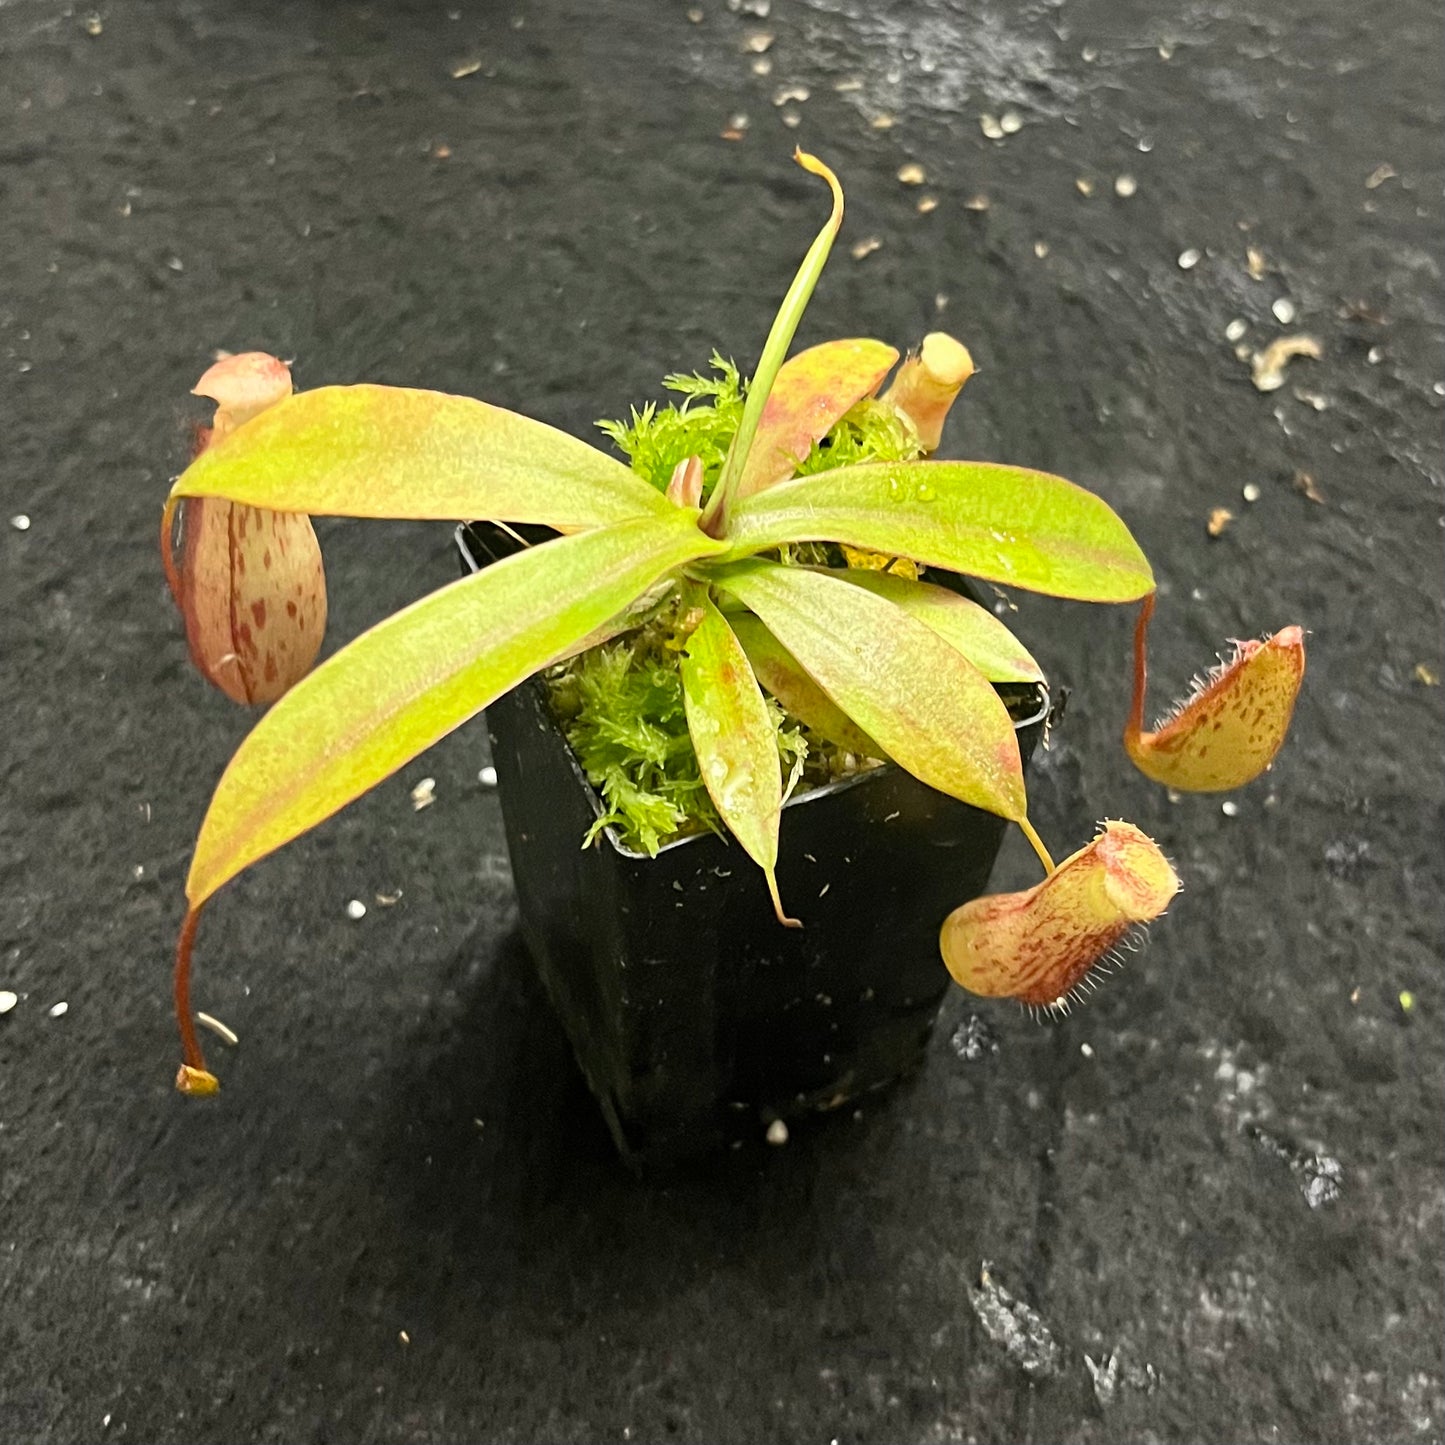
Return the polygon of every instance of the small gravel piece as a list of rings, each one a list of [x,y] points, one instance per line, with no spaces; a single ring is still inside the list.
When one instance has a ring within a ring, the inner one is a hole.
[[[921,185],[927,180],[926,173],[923,167],[916,162],[909,162],[900,167],[897,173],[897,178],[900,183],[907,185]]]

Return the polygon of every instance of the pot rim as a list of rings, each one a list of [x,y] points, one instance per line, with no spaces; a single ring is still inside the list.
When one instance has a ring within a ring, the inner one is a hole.
[[[890,760],[883,760],[848,776],[792,795],[783,805],[784,811],[866,784],[899,770],[898,765]],[[1014,720],[1014,733],[1046,721],[1053,705],[1047,682],[1033,684],[1038,695],[1038,706],[1026,717]],[[574,752],[567,747],[568,764],[584,792],[595,818],[599,820],[606,814],[602,800],[582,770]],[[474,575],[482,569],[467,543],[468,523],[459,523],[454,530],[454,541],[465,564]],[[601,831],[615,852],[628,859],[650,860],[654,855],[632,849],[623,842],[611,826],[607,825]],[[675,838],[661,845],[656,851],[660,854],[717,835],[713,830],[704,828]],[[529,686],[541,691],[540,673],[535,673],[518,686]],[[545,697],[538,697],[545,709]]]

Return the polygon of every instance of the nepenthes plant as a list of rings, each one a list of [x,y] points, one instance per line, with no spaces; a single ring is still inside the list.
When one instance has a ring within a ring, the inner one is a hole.
[[[234,698],[273,702],[225,769],[196,840],[176,961],[175,996],[184,1054],[177,1087],[195,1095],[216,1090],[193,1028],[189,968],[203,906],[240,871],[314,827],[526,679],[545,673],[578,752],[611,809],[608,820],[650,848],[680,828],[725,830],[755,864],[780,926],[807,925],[787,911],[776,880],[783,801],[812,766],[895,764],[933,788],[1019,825],[1046,874],[1033,890],[971,900],[941,923],[941,959],[963,987],[1047,1007],[1065,999],[1131,928],[1161,915],[1180,884],[1160,849],[1132,824],[1108,821],[1095,839],[1057,866],[1031,821],[1007,689],[1043,681],[1037,663],[997,617],[959,589],[959,578],[1096,603],[1141,603],[1127,753],[1150,778],[1178,789],[1234,789],[1267,768],[1285,736],[1305,662],[1299,627],[1247,645],[1154,732],[1143,729],[1146,640],[1155,587],[1150,565],[1124,523],[1101,498],[1061,478],[1023,467],[932,459],[948,411],[973,369],[965,347],[938,333],[905,359],[882,341],[848,338],[787,356],[798,324],[843,220],[843,191],[827,166],[800,151],[795,160],[829,185],[833,205],[784,298],[750,381],[716,358],[713,378],[669,378],[683,403],[643,409],[605,429],[631,464],[528,418],[464,396],[365,384],[293,393],[285,366],[257,353],[220,362],[197,389],[219,402],[213,434],[170,492],[162,543],[196,663]],[[324,585],[311,515],[491,522],[548,536],[410,605],[310,670],[325,617]],[[172,559],[177,512],[185,533],[179,563]]]

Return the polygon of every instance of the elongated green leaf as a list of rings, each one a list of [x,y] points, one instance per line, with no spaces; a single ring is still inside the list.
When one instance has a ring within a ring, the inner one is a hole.
[[[920,620],[959,650],[991,682],[1042,683],[1042,669],[1002,621],[977,603],[944,587],[872,569],[852,568],[827,572],[884,598]]]
[[[750,608],[838,705],[900,765],[934,788],[1016,822],[1025,816],[1026,804],[1021,765],[1013,724],[997,694],[981,673],[935,631],[883,598],[826,574],[757,560],[716,568],[714,580]]]
[[[785,482],[738,502],[731,512],[728,535],[733,555],[745,555],[787,542],[836,541],[1055,596],[1099,602],[1135,601],[1154,589],[1150,566],[1125,525],[1100,498],[1061,478],[1029,469],[984,463],[930,461],[913,463],[874,463],[833,470]]]
[[[754,615],[740,611],[727,619],[742,645],[758,681],[789,713],[844,750],[863,757],[883,757],[884,751],[856,725],[813,680],[811,676]]]
[[[790,477],[809,452],[858,401],[873,395],[899,356],[897,349],[875,339],[855,338],[825,342],[792,356],[779,370],[766,403],[736,493],[740,499]]]
[[[715,536],[728,534],[728,517],[771,390],[842,223],[845,199],[835,174],[817,158],[797,148],[793,158],[800,166],[827,181],[833,201],[829,218],[811,244],[775,316],[748,391],[743,414],[703,520],[704,527]]]
[[[266,409],[198,457],[175,484],[172,496],[214,495],[274,510],[360,517],[466,521],[480,519],[541,524],[570,531],[669,511],[668,501],[619,462],[583,442],[542,423],[474,399],[427,391],[371,385],[323,388],[296,394]]]
[[[198,839],[186,890],[193,909],[241,870],[333,814],[627,606],[668,570],[720,550],[697,526],[698,512],[669,508],[669,513],[553,541],[522,552],[434,593],[382,622],[336,654],[284,696],[247,736],[220,780]]]
[[[702,587],[696,594],[704,616],[689,638],[681,669],[688,729],[707,791],[728,829],[764,873],[779,920],[788,924],[779,898],[776,875],[782,788],[775,728],[741,644]]]

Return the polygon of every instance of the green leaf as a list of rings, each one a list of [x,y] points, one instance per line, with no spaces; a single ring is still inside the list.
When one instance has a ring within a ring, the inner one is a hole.
[[[800,166],[827,181],[833,199],[829,218],[815,238],[788,289],[773,322],[748,391],[743,414],[718,483],[704,513],[703,526],[715,535],[727,535],[730,511],[769,395],[842,223],[844,206],[842,189],[834,173],[821,161],[797,148],[793,158]]]
[[[694,591],[703,618],[689,637],[681,668],[687,723],[703,782],[722,820],[747,853],[763,869],[779,922],[797,925],[783,913],[776,878],[782,788],[775,727],[741,644],[703,588]]]
[[[918,561],[993,582],[1071,599],[1104,602],[1135,601],[1155,588],[1149,564],[1125,525],[1101,498],[1061,478],[1023,468],[984,463],[927,461],[860,465],[793,479],[738,502],[731,512],[728,536],[735,557],[791,542],[832,541]]]
[[[863,568],[838,569],[828,573],[884,598],[930,627],[972,662],[990,682],[1042,683],[1045,678],[1038,664],[1007,627],[985,607],[947,588],[886,572]]]
[[[882,757],[884,751],[843,712],[757,618],[745,612],[739,612],[726,618],[744,648],[758,682],[793,716],[836,745],[861,757]]]
[[[296,394],[266,409],[198,457],[176,483],[171,496],[213,495],[278,511],[395,519],[493,520],[579,530],[667,512],[671,505],[624,465],[587,444],[547,425],[474,399],[427,391],[371,385],[323,388]]]
[[[438,591],[386,619],[329,659],[277,702],[245,739],[221,778],[198,839],[186,888],[193,909],[244,868],[303,833],[356,798],[627,606],[668,570],[721,549],[696,526],[697,514],[669,507],[664,517],[636,520],[535,546]]]
[[[779,370],[764,407],[735,496],[746,497],[791,476],[810,451],[858,401],[873,395],[898,358],[897,349],[877,340],[858,338],[837,340],[814,346],[790,358]]]
[[[757,560],[715,568],[712,580],[748,606],[845,713],[903,767],[934,788],[1013,821],[1023,819],[1027,805],[1014,726],[996,692],[979,671],[936,632],[885,599],[827,574]]]

